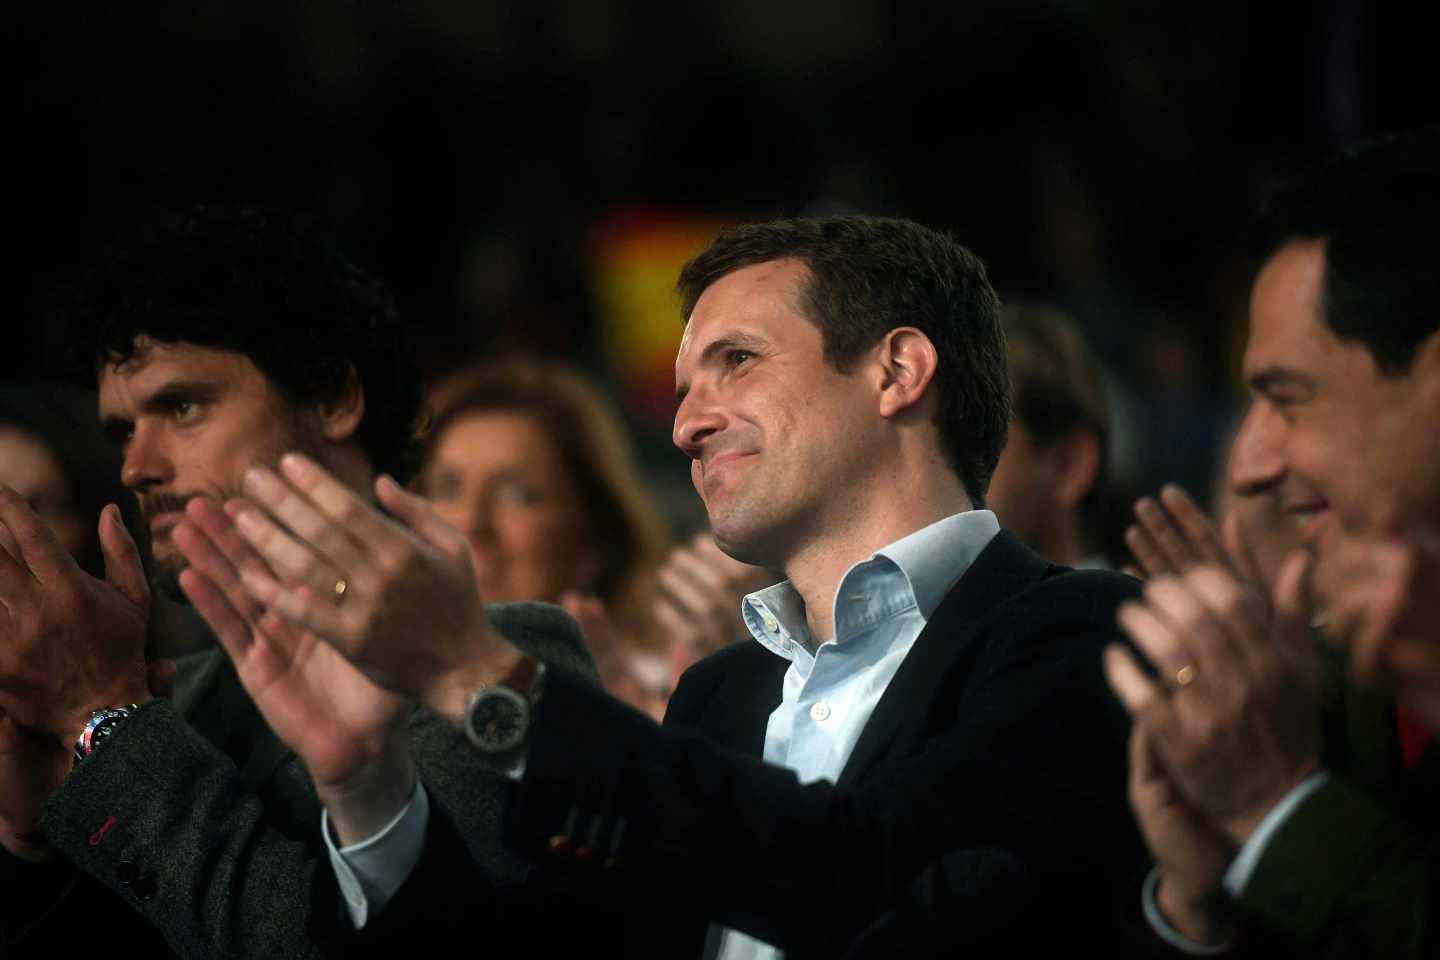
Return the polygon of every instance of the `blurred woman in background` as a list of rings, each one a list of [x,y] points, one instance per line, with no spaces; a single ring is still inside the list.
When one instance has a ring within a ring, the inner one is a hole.
[[[581,624],[607,690],[659,718],[669,694],[670,673],[664,644],[651,617],[655,569],[668,538],[664,522],[642,488],[626,432],[614,408],[595,386],[573,370],[550,364],[510,361],[467,370],[443,383],[432,395],[433,414],[424,464],[415,482],[440,515],[467,536],[474,556],[477,584],[486,603],[535,600],[559,603]]]
[[[79,391],[59,384],[32,382],[0,382],[0,482],[16,491],[50,528],[63,548],[92,576],[104,576],[98,537],[99,512],[111,501],[120,506],[129,527],[135,530],[133,502],[119,482],[119,465],[95,425],[94,404]]]

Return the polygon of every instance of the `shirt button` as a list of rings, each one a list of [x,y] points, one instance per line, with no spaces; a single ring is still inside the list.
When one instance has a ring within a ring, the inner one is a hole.
[[[772,633],[778,631],[778,622],[775,617],[767,613],[761,618],[766,629]]]
[[[817,722],[824,722],[830,715],[831,711],[829,705],[824,701],[817,701],[810,709],[810,715],[813,720]]]

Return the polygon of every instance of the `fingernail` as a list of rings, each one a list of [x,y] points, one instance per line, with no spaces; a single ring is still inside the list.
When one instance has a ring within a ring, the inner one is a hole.
[[[280,458],[280,468],[295,480],[304,480],[313,478],[316,468],[310,460],[298,452],[288,452]]]
[[[256,511],[248,506],[243,506],[236,511],[233,516],[237,526],[246,534],[256,534],[262,529],[263,525]]]
[[[275,489],[275,479],[269,471],[262,467],[252,467],[245,473],[242,484],[243,488],[248,492],[262,495],[271,492]]]

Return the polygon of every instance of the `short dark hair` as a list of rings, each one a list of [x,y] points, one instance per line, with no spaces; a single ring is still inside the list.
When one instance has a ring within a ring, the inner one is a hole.
[[[119,236],[84,281],[72,307],[72,342],[80,375],[92,381],[99,367],[131,359],[142,336],[166,344],[185,343],[244,355],[292,401],[322,402],[339,396],[353,374],[365,393],[365,414],[355,436],[376,469],[406,480],[418,462],[424,395],[418,371],[407,359],[394,302],[381,283],[349,262],[330,242],[292,216],[248,206],[205,206],[158,215]]]
[[[1325,252],[1322,317],[1337,338],[1364,344],[1387,377],[1407,374],[1419,343],[1440,328],[1440,177],[1440,128],[1431,127],[1371,142],[1337,156],[1282,188],[1269,202],[1254,231],[1253,249],[1257,270],[1281,248],[1295,241],[1322,240]]]
[[[854,216],[778,220],[727,229],[682,269],[678,284],[686,323],[702,293],[719,278],[746,266],[792,257],[805,263],[809,275],[802,294],[805,312],[820,330],[826,361],[842,373],[893,328],[912,325],[930,337],[938,353],[936,423],[943,453],[976,507],[982,507],[994,468],[1007,439],[1010,399],[1003,330],[999,319],[999,302],[980,259],[947,235],[907,220]]]

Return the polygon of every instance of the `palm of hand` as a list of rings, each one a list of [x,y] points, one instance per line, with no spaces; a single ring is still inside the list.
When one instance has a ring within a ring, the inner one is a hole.
[[[240,678],[274,732],[302,758],[319,784],[341,782],[380,755],[387,736],[408,711],[408,701],[379,687],[330,646],[312,633],[267,616],[251,627],[252,643],[236,664]]]
[[[1231,854],[1231,845],[1199,812],[1190,806],[1153,755],[1149,740],[1143,728],[1137,728],[1132,734],[1129,793],[1132,808],[1147,846],[1166,875],[1181,886],[1189,898],[1199,899],[1217,890]]]

